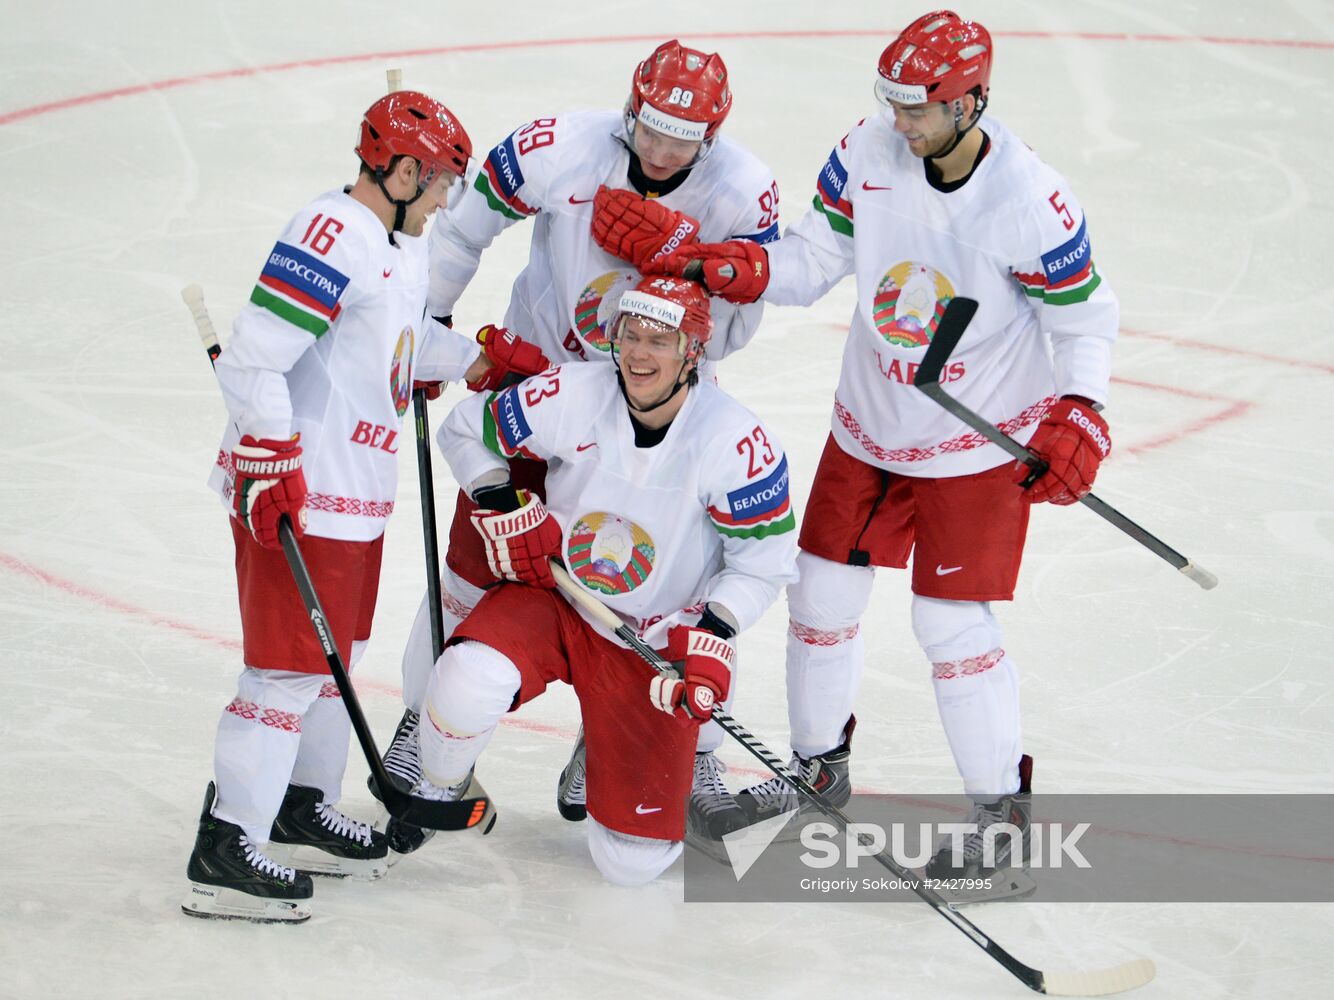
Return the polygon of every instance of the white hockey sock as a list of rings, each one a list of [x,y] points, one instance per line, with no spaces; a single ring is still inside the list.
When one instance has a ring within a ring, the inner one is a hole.
[[[402,694],[405,707],[417,712],[421,712],[434,663],[429,607],[429,594],[424,594],[415,617],[402,658]],[[441,575],[441,596],[444,637],[447,641],[454,630],[480,600],[484,592],[456,575],[445,565]]]
[[[913,613],[914,632],[932,665],[933,686],[942,723],[967,795],[979,801],[990,801],[1019,789],[1018,765],[1022,750],[1017,669],[1001,647],[1001,631],[987,604],[979,602],[957,602],[914,596]]]
[[[329,676],[246,667],[238,678],[237,695],[221,714],[215,745],[214,769],[218,793],[213,815],[240,826],[255,845],[267,842],[290,779],[302,730],[303,718]]]
[[[456,783],[466,776],[489,741],[499,720],[510,708],[521,684],[521,677],[517,668],[506,656],[479,642],[468,640],[448,647],[437,663],[426,693],[419,733],[421,759],[424,776],[434,785],[443,788]]]
[[[875,573],[871,568],[846,566],[803,552],[798,555],[799,580],[787,589],[790,619],[786,651],[786,681],[792,749],[807,758],[839,747],[854,704],[864,665],[864,647],[859,621],[869,601]]]
[[[325,804],[334,805],[341,799],[342,781],[346,770],[351,729],[351,720],[333,677],[326,677],[317,698],[304,715],[299,745],[290,781],[294,784],[320,789]],[[366,640],[355,640],[353,644],[347,667],[350,676],[364,654]]]

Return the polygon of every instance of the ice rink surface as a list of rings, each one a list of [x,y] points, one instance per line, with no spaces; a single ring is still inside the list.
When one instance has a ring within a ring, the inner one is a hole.
[[[622,104],[633,65],[664,37],[722,52],[736,100],[725,129],[776,169],[787,222],[805,212],[829,147],[874,105],[872,83],[879,50],[920,9],[864,2],[473,4],[394,6],[350,2],[4,3],[0,47],[0,413],[0,637],[6,657],[0,700],[0,997],[471,997],[1020,997],[1023,988],[924,905],[684,905],[679,867],[639,891],[604,886],[587,856],[582,830],[555,815],[554,784],[578,722],[573,694],[555,690],[503,726],[479,769],[501,812],[492,836],[443,835],[377,884],[320,882],[308,925],[273,928],[185,919],[178,909],[218,718],[241,664],[227,521],[205,484],[225,412],[177,291],[201,281],[220,331],[228,329],[282,223],[314,194],[352,180],[358,114],[383,91],[386,67],[453,107],[483,150],[532,117]],[[960,9],[990,26],[997,44],[991,110],[1068,177],[1086,209],[1099,269],[1121,296],[1123,326],[1108,417],[1116,446],[1097,493],[1221,577],[1207,594],[1083,509],[1037,509],[1017,601],[998,610],[1023,680],[1026,743],[1040,792],[1334,792],[1331,596],[1334,585],[1334,350],[1329,335],[1334,186],[1326,108],[1334,78],[1334,12],[1326,2],[974,2]],[[1334,905],[992,905],[969,915],[1026,963],[1059,970],[1150,956],[1160,971],[1140,997],[1326,997],[1334,976]],[[936,715],[928,669],[910,636],[904,575],[883,573],[872,604],[853,778],[864,791],[953,792],[958,782]],[[812,309],[770,308],[756,341],[721,367],[722,382],[780,431],[803,498],[824,440],[852,288],[845,283]],[[398,515],[390,522],[376,634],[358,679],[366,710],[382,742],[400,715],[398,657],[423,585],[415,458],[405,446]],[[787,611],[781,601],[744,639],[737,718],[786,753],[782,660]],[[519,225],[494,246],[455,314],[465,328],[501,318],[531,230]],[[374,813],[354,748],[343,807],[367,819]],[[728,746],[734,787],[758,777]],[[437,462],[442,518],[454,489]]]

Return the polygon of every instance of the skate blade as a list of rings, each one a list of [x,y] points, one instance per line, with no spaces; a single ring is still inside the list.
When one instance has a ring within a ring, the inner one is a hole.
[[[953,910],[984,903],[1016,901],[1031,897],[1037,891],[1037,884],[1025,871],[1018,869],[1006,869],[991,876],[991,888],[952,892],[936,887],[936,891]]]
[[[260,897],[232,889],[190,882],[189,892],[180,906],[184,914],[194,917],[210,919],[242,920],[257,923],[299,923],[308,920],[311,915],[310,899],[291,900]]]
[[[387,858],[364,859],[343,858],[311,846],[282,844],[271,841],[266,849],[267,856],[276,863],[310,876],[337,878],[348,878],[364,881],[373,881],[382,877],[388,872],[389,864]]]

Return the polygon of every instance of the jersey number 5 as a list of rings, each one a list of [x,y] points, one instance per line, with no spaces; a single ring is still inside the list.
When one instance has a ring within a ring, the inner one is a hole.
[[[1074,221],[1071,213],[1065,203],[1057,200],[1061,197],[1059,190],[1053,192],[1049,199],[1049,202],[1057,213],[1062,219],[1062,223],[1065,229],[1070,230],[1074,228]]]
[[[775,459],[774,451],[763,430],[760,426],[756,426],[749,435],[738,442],[736,446],[737,453],[746,456],[748,461],[747,478],[752,478],[759,475],[765,468],[773,463]],[[757,465],[757,445],[760,450],[758,454],[759,461]]]

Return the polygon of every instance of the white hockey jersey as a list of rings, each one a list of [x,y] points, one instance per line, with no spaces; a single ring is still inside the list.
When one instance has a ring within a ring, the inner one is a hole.
[[[949,477],[979,472],[1013,460],[914,388],[911,383],[946,305],[957,294],[978,300],[980,308],[941,376],[952,395],[1024,443],[1056,397],[1069,393],[1105,402],[1110,374],[1110,352],[1120,323],[1117,299],[1094,266],[1085,217],[1067,182],[1001,124],[988,116],[981,124],[991,147],[963,187],[945,193],[928,184],[922,161],[913,155],[886,115],[859,122],[835,147],[819,175],[813,209],[768,247],[772,278],[764,298],[774,304],[810,304],[850,272],[856,274],[858,301],[846,343],[832,422],[834,438],[847,453],[877,467],[910,476]]]
[[[465,486],[517,456],[549,460],[546,507],[563,528],[563,558],[572,575],[652,645],[665,646],[667,628],[678,623],[695,624],[706,601],[719,602],[734,615],[742,631],[756,622],[786,584],[795,580],[795,521],[790,502],[788,464],[779,442],[757,417],[711,382],[694,386],[663,440],[653,447],[639,448],[613,365],[575,364],[557,367],[502,392],[462,400],[443,423],[437,438],[456,480]],[[580,610],[589,624],[614,642],[619,640]]]
[[[471,169],[466,193],[437,220],[431,232],[431,277],[429,312],[436,316],[448,315],[477,270],[482,253],[502,230],[525,218],[536,216],[528,264],[515,280],[504,324],[518,335],[540,347],[553,363],[611,357],[605,328],[616,303],[615,291],[636,275],[630,264],[599,249],[591,234],[592,201],[600,185],[628,190],[629,152],[621,141],[621,112],[576,112],[537,120],[517,129]],[[778,239],[778,188],[771,171],[742,147],[720,135],[709,152],[680,186],[657,199],[666,207],[687,213],[700,222],[700,242],[744,238],[763,243]],[[712,304],[714,330],[705,355],[715,361],[747,344],[758,327],[763,305],[736,306],[715,298]]]
[[[403,415],[409,407],[414,376],[427,381],[459,379],[481,350],[473,342],[424,316],[428,277],[426,241],[396,234],[397,247],[389,242],[385,226],[370,209],[340,190],[317,197],[288,223],[264,265],[250,299],[235,319],[232,336],[215,366],[231,418],[209,483],[230,508],[233,491],[232,451],[242,434],[282,440],[299,431],[308,496],[308,532],[321,537],[366,541],[379,537],[394,506]]]

